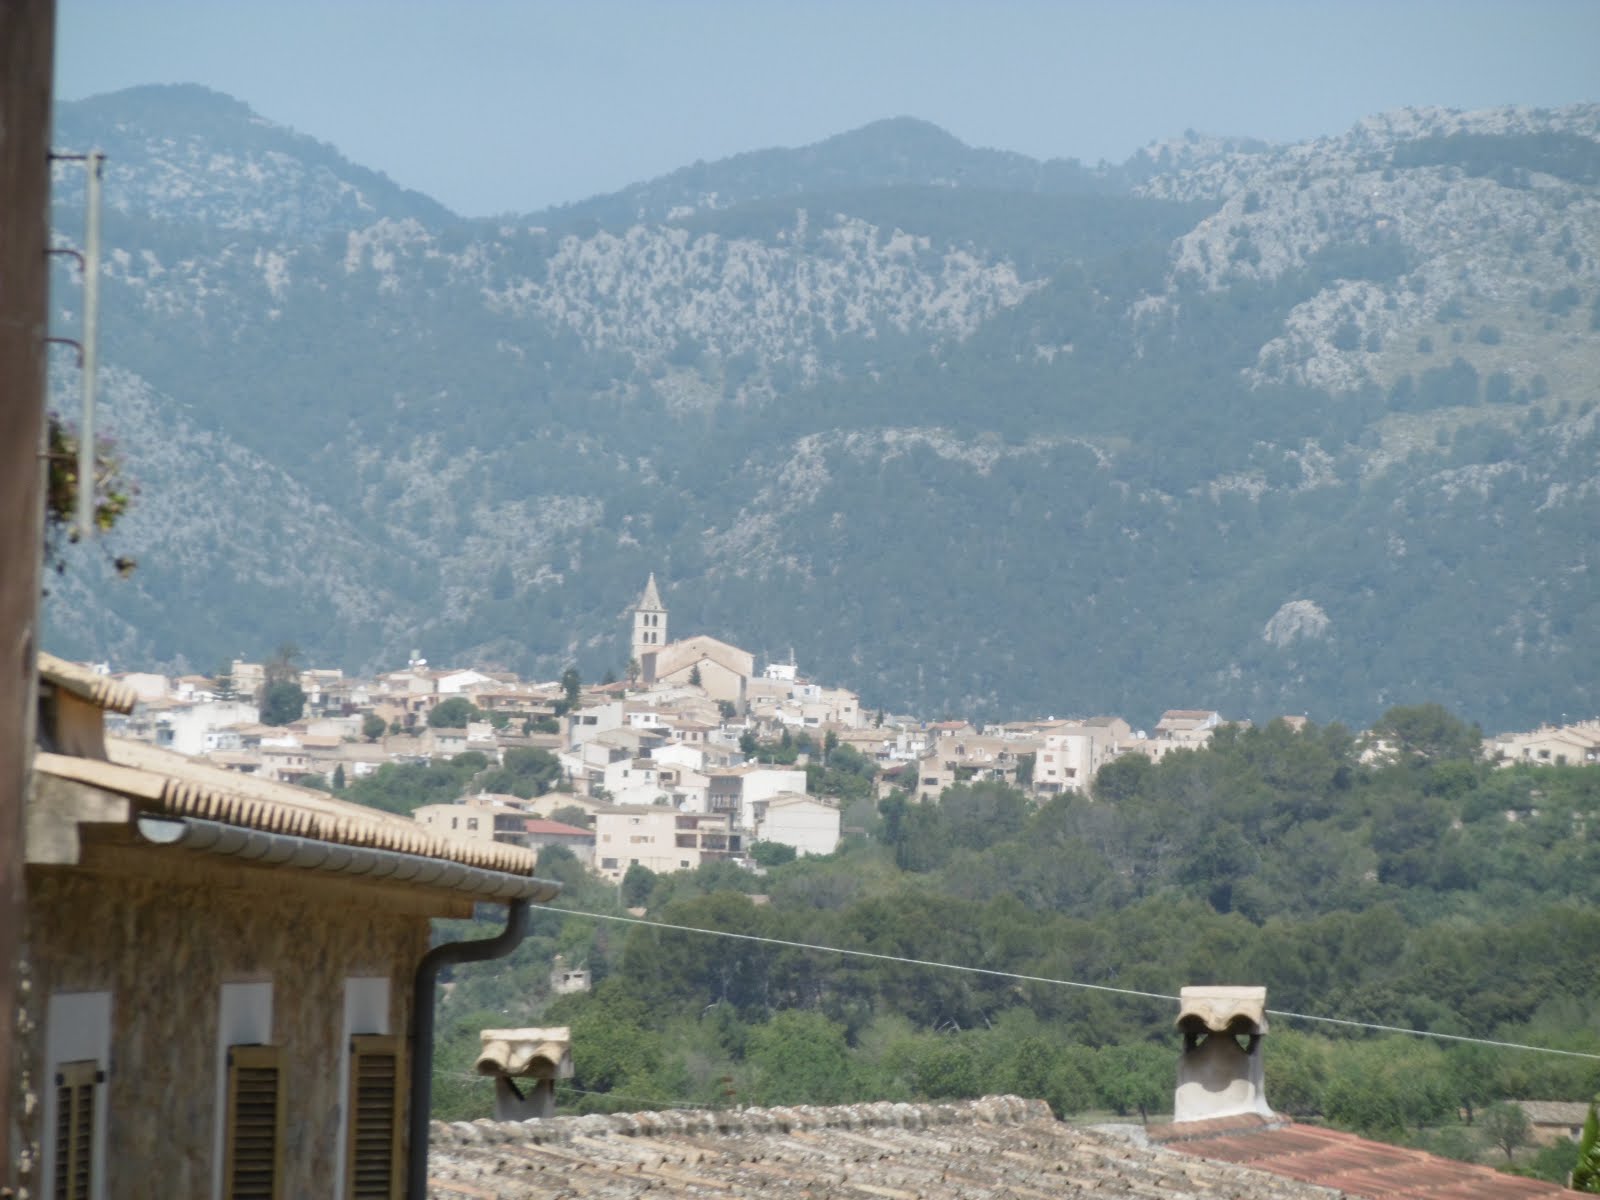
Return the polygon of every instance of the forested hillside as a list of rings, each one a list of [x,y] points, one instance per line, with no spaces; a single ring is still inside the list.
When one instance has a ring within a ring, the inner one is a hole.
[[[1342,727],[1222,729],[1208,749],[1117,761],[1100,773],[1092,797],[1064,796],[1036,809],[1003,786],[954,786],[934,805],[894,797],[850,813],[865,828],[832,856],[773,867],[763,879],[725,864],[656,879],[635,870],[618,890],[588,878],[564,850],[546,850],[541,870],[566,882],[567,891],[512,960],[462,971],[443,1012],[438,1112],[463,1116],[485,1111],[490,1091],[464,1073],[482,1026],[571,1023],[577,1072],[562,1101],[578,1111],[678,1105],[828,1103],[871,1098],[945,1098],[1006,1091],[1047,1098],[1059,1114],[1169,1112],[1177,1046],[1174,1002],[1115,995],[1116,988],[1173,997],[1187,983],[1263,983],[1273,1010],[1600,1054],[1600,841],[1600,773],[1591,768],[1494,768],[1476,759],[1475,732],[1439,709],[1394,709],[1379,723],[1394,752],[1370,764]],[[1474,1116],[1503,1098],[1585,1098],[1600,1089],[1600,1061],[1389,1035],[1274,1016],[1265,1049],[1269,1100],[1278,1110],[1465,1156],[1487,1150]],[[574,913],[622,914],[622,904],[644,905],[651,921],[1012,973],[1030,981],[587,919]],[[551,998],[547,971],[555,953],[591,967],[599,984],[591,995]]]
[[[760,653],[794,649],[813,674],[860,688],[869,707],[989,717],[1034,712],[1122,712],[1140,726],[1175,704],[1264,719],[1285,711],[1364,724],[1393,704],[1437,700],[1495,729],[1599,709],[1600,590],[1592,586],[1599,494],[1600,190],[1592,175],[1600,110],[1401,111],[1295,147],[1182,137],[1109,169],[974,149],[916,120],[885,121],[810,147],[742,155],[534,217],[467,221],[222,96],[196,88],[146,88],[61,106],[57,141],[111,149],[102,358],[105,419],[140,496],[111,548],[141,564],[122,582],[99,547],[78,551],[51,590],[50,643],[61,652],[134,666],[210,669],[248,647],[294,641],[314,660],[359,669],[397,662],[410,650],[552,676],[574,661],[588,678],[624,665],[622,610],[653,569],[680,631],[707,631]],[[65,237],[82,227],[77,177],[62,169],[55,224]],[[78,287],[64,265],[55,289],[62,333],[73,328]],[[76,382],[64,361],[55,382],[64,403]]]

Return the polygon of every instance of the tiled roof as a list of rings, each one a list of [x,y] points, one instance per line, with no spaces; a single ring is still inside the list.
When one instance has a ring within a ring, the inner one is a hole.
[[[1488,1167],[1469,1164],[1420,1151],[1371,1141],[1344,1132],[1250,1115],[1154,1127],[1148,1132],[1151,1141],[1195,1157],[1243,1165],[1284,1178],[1338,1190],[1350,1196],[1384,1200],[1388,1198],[1426,1198],[1430,1200],[1512,1200],[1523,1197],[1568,1196],[1572,1193],[1555,1184],[1506,1174]]]
[[[429,1195],[436,1200],[538,1200],[545,1197],[635,1198],[775,1196],[896,1200],[1013,1197],[1036,1200],[1058,1197],[1207,1197],[1216,1200],[1327,1200],[1331,1193],[1230,1165],[1205,1162],[1055,1121],[1044,1103],[1009,1096],[950,1104],[879,1103],[845,1106],[652,1113],[510,1122],[434,1123],[431,1141]]]
[[[189,816],[274,833],[447,860],[482,869],[532,876],[537,862],[534,851],[496,842],[473,842],[434,836],[406,817],[335,799],[327,794],[243,775],[167,750],[124,739],[107,738],[108,761],[40,752],[34,757],[37,771],[131,797],[141,812],[179,817]]]
[[[88,667],[62,659],[41,651],[38,655],[38,670],[42,680],[71,693],[103,709],[124,714],[130,714],[139,701],[137,694],[129,687],[119,681],[98,674]]]
[[[534,835],[556,835],[579,836],[593,838],[593,831],[572,826],[568,824],[552,820],[537,818],[529,818],[524,822],[525,832]]]
[[[1582,1126],[1587,1116],[1588,1106],[1587,1102],[1523,1100],[1515,1102],[1532,1123],[1545,1125]]]

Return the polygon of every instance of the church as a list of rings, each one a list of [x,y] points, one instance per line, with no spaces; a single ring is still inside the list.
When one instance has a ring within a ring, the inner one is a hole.
[[[639,680],[643,686],[687,686],[696,682],[712,699],[729,703],[742,713],[746,706],[750,681],[754,674],[754,658],[749,652],[709,636],[701,635],[674,642],[668,641],[668,613],[661,600],[653,572],[633,610],[631,653],[639,668]]]

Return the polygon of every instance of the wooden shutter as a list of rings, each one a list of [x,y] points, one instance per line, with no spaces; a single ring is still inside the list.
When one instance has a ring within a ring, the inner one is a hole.
[[[351,1038],[349,1080],[345,1196],[352,1200],[396,1200],[401,1194],[401,1131],[400,1122],[403,1068],[402,1039],[396,1036],[361,1035]]]
[[[56,1092],[56,1122],[53,1152],[52,1200],[90,1200],[93,1194],[95,1087],[102,1078],[97,1061],[85,1060],[57,1065],[54,1081]]]
[[[224,1195],[230,1200],[280,1200],[282,1188],[282,1166],[285,1107],[281,1047],[261,1045],[237,1045],[228,1048],[227,1119],[224,1147]]]

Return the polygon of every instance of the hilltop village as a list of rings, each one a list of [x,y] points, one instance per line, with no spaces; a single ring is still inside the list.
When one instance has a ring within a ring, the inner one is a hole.
[[[661,874],[728,859],[748,866],[831,852],[878,800],[898,790],[918,801],[934,801],[955,784],[997,783],[1020,789],[1037,800],[1086,788],[1103,765],[1123,755],[1155,759],[1204,745],[1228,719],[1213,709],[1171,709],[1147,733],[1119,716],[1030,719],[980,726],[865,709],[856,691],[809,680],[791,658],[758,666],[752,653],[704,633],[672,640],[667,609],[652,574],[631,611],[631,656],[625,679],[586,685],[572,669],[555,682],[528,682],[502,670],[432,666],[415,653],[404,668],[361,679],[335,669],[235,660],[225,676],[124,673],[115,679],[140,700],[129,715],[111,717],[108,732],[170,749],[260,779],[318,789],[405,812],[431,833],[469,841],[565,847],[599,875],[618,882],[633,865]],[[1600,763],[1600,720],[1485,738],[1484,755],[1501,763],[1571,765]],[[460,768],[434,785],[457,783],[452,795],[390,795],[382,784],[404,770],[445,764]],[[1279,718],[1297,727],[1305,717]]]

